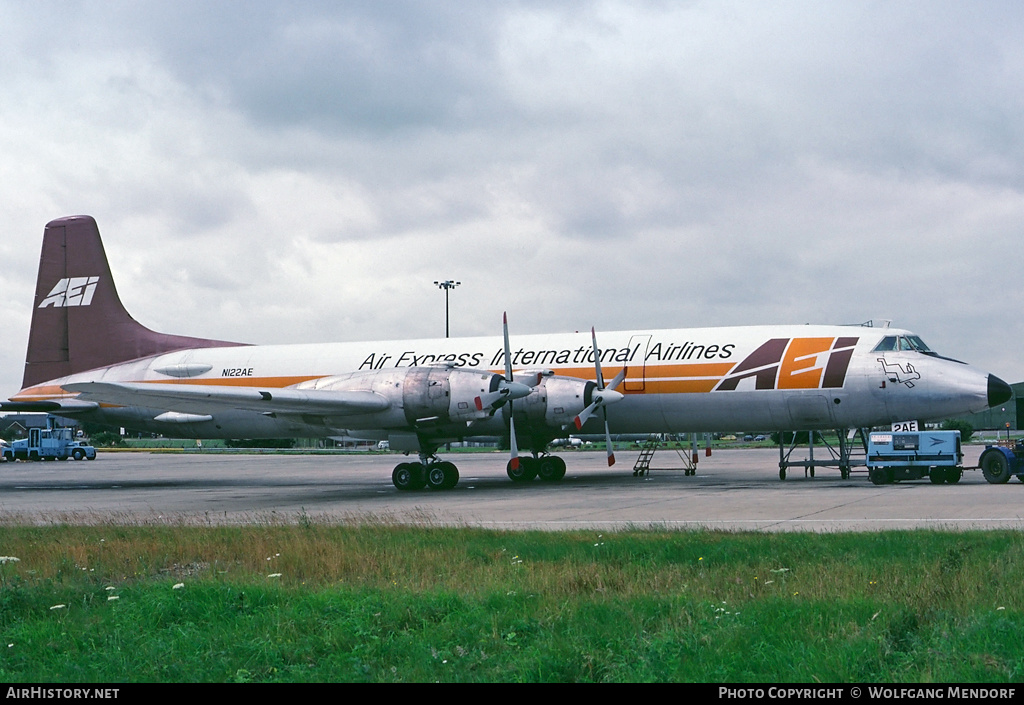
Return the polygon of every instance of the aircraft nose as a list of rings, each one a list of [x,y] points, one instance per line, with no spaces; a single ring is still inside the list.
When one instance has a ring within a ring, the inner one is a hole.
[[[1012,397],[1013,392],[1010,386],[1001,379],[989,373],[988,378],[988,403],[989,407],[997,406],[1006,402]]]

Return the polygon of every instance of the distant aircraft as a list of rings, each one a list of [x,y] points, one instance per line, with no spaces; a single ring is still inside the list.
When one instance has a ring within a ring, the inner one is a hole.
[[[388,441],[391,449],[418,453],[419,461],[398,463],[391,478],[399,490],[452,488],[458,481],[457,466],[436,456],[441,445],[474,437],[507,437],[512,450],[506,471],[513,480],[560,480],[566,471],[565,461],[547,452],[549,442],[570,432],[598,433],[603,422],[611,464],[610,429],[618,434],[863,428],[903,420],[938,420],[1002,404],[1011,397],[1011,388],[1001,379],[931,351],[918,336],[904,330],[849,326],[794,325],[602,332],[599,341],[594,333],[515,336],[489,337],[288,345],[253,345],[156,333],[138,323],[127,313],[118,297],[95,221],[86,215],[54,220],[45,227],[22,390],[0,405],[0,410],[41,411],[179,437],[244,439],[346,436]],[[614,375],[606,385],[604,371]]]

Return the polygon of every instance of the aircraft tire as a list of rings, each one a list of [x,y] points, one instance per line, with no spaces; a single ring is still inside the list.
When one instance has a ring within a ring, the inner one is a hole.
[[[521,483],[529,482],[536,478],[538,470],[537,463],[533,457],[521,457],[519,460],[518,468],[513,468],[511,459],[509,462],[506,469],[508,477],[514,482]]]
[[[557,482],[564,478],[566,471],[566,465],[563,459],[557,456],[546,456],[539,460],[537,472],[538,476],[542,481],[551,482]]]
[[[459,474],[457,468],[453,463],[446,461],[442,461],[429,465],[426,471],[426,483],[429,488],[433,490],[444,490],[453,488],[457,483],[459,479]]]
[[[787,474],[787,472],[785,467],[780,467],[779,473],[779,477],[780,481],[785,481]]]
[[[1010,475],[1009,464],[1006,458],[998,449],[985,453],[981,460],[981,468],[984,476],[987,481],[992,484],[1003,484],[1009,481]]]
[[[440,467],[440,463],[435,463],[428,466],[425,473],[426,485],[430,490],[439,490],[444,488],[446,476],[445,476],[444,469]]]
[[[453,489],[457,484],[460,477],[457,467],[452,463],[448,462],[449,469],[447,470],[446,489]]]
[[[392,480],[395,487],[400,490],[405,491],[417,490],[422,488],[425,482],[422,467],[419,463],[401,463],[394,468],[392,476]]]

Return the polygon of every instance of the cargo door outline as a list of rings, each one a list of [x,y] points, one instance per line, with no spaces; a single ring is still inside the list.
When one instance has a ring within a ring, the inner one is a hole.
[[[646,358],[652,335],[648,334],[631,336],[628,346],[631,350],[638,347],[637,353],[634,357],[635,362],[628,365],[627,374],[623,382],[622,392],[645,392]]]

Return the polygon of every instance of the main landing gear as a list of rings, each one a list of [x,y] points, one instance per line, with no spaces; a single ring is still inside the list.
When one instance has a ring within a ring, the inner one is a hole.
[[[566,472],[566,464],[562,458],[552,455],[546,455],[538,456],[517,458],[519,467],[513,467],[514,460],[510,460],[507,466],[507,474],[512,481],[518,483],[529,482],[538,477],[542,480],[548,482],[556,482],[562,479]]]
[[[392,482],[397,489],[404,491],[412,491],[427,488],[434,490],[446,490],[455,487],[459,479],[459,473],[455,464],[432,456],[418,462],[404,462],[395,466],[392,475]],[[561,457],[553,455],[542,455],[533,457],[518,457],[518,467],[513,468],[510,460],[507,466],[507,474],[512,481],[518,483],[530,482],[537,478],[547,482],[557,482],[564,478],[566,471],[566,463]]]
[[[395,487],[400,490],[417,490],[427,487],[434,490],[444,490],[453,488],[459,480],[459,473],[457,468],[453,463],[446,461],[441,461],[435,457],[431,457],[419,462],[408,462],[399,464],[393,469],[392,480]]]

